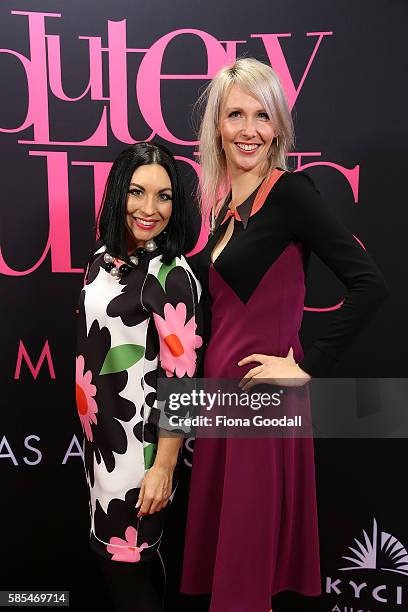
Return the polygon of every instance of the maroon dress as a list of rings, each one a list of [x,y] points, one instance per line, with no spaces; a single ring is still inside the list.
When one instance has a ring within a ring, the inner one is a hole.
[[[387,289],[380,273],[371,259],[349,232],[328,212],[310,178],[304,173],[292,173],[275,170],[270,180],[236,209],[233,235],[213,265],[210,256],[227,227],[228,200],[218,217],[218,225],[203,251],[193,258],[192,264],[211,297],[211,335],[206,351],[204,365],[204,378],[242,378],[254,364],[243,367],[236,365],[243,357],[256,353],[285,357],[292,346],[296,362],[312,376],[324,376],[386,294]],[[272,596],[280,591],[291,590],[307,595],[319,595],[321,589],[313,443],[311,438],[230,438],[217,439],[199,438],[195,443],[181,591],[188,594],[212,593],[210,612],[269,612]],[[342,308],[334,314],[328,334],[316,341],[304,356],[298,335],[304,310],[305,276],[309,254],[313,249],[347,286],[347,293]]]

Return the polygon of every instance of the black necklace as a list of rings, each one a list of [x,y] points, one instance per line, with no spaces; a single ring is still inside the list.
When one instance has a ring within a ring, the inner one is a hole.
[[[129,263],[124,262],[119,265],[115,265],[115,261],[122,261],[116,258],[107,252],[104,253],[103,260],[105,265],[103,266],[105,270],[109,272],[111,276],[119,280],[124,276],[137,267],[144,258],[146,257],[147,253],[153,252],[159,248],[157,243],[152,239],[146,241],[144,247],[137,248],[133,255],[129,256]]]

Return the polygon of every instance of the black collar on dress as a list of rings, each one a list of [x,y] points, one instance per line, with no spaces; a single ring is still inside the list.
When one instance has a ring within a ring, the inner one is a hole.
[[[260,186],[258,186],[248,197],[245,201],[238,206],[236,208],[242,222],[244,230],[246,229],[248,224],[252,209],[253,204],[257,193]],[[223,221],[228,211],[232,195],[230,191],[216,219],[214,231],[216,231]]]

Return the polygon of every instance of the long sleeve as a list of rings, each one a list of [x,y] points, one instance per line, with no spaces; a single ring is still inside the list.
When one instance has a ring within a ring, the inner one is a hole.
[[[347,291],[341,308],[333,313],[327,333],[315,341],[298,365],[312,376],[325,376],[330,372],[343,353],[377,310],[380,305],[389,294],[389,290],[381,273],[369,254],[360,246],[347,228],[335,218],[323,201],[312,180],[302,172],[291,174],[282,192],[282,202],[288,227],[294,241],[299,242],[312,251],[330,268],[345,286]]]

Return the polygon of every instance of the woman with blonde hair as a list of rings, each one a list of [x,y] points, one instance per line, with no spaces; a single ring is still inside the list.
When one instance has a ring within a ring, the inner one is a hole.
[[[292,120],[279,79],[269,66],[247,57],[219,71],[204,93],[205,108],[200,131],[201,176],[200,191],[201,205],[211,207],[212,231],[206,247],[190,261],[211,299],[211,333],[204,360],[204,378],[244,380],[246,390],[265,379],[279,387],[302,386],[312,377],[326,376],[386,296],[388,289],[375,263],[343,225],[328,211],[311,179],[304,172],[288,172],[286,159],[293,142]],[[321,591],[313,445],[312,438],[286,437],[196,439],[186,536],[182,591],[189,594],[212,593],[210,612],[269,612],[274,594],[287,589],[307,595],[318,595]],[[309,256],[313,250],[344,284],[347,290],[342,307],[333,313],[329,328],[304,354],[298,337],[304,309],[305,277]]]

